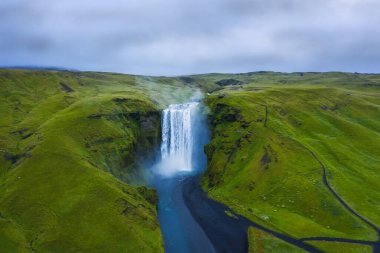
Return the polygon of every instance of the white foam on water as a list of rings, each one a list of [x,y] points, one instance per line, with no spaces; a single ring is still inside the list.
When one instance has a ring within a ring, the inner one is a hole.
[[[199,103],[197,102],[191,102],[183,104],[173,104],[163,111],[162,120],[162,133],[161,156],[161,162],[157,165],[158,173],[164,176],[172,176],[180,173],[192,171],[192,156],[194,140],[193,139],[193,123],[194,113]]]

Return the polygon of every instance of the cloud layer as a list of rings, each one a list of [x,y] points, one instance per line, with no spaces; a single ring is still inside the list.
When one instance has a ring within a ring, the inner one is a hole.
[[[41,66],[58,66],[86,70],[93,70],[156,75],[170,75],[215,72],[240,72],[260,70],[293,71],[328,71],[333,70],[367,72],[380,72],[380,0],[226,0],[110,0],[104,1],[82,0],[51,1],[41,0],[1,0],[0,5],[0,66],[30,65]]]

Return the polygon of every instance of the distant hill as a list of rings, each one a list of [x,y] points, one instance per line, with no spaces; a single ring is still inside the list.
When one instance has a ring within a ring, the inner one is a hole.
[[[16,69],[33,70],[45,70],[62,71],[73,71],[71,72],[80,71],[75,69],[62,67],[48,66],[24,66],[20,65],[22,66],[4,66],[0,67],[1,70],[1,68],[6,69]]]

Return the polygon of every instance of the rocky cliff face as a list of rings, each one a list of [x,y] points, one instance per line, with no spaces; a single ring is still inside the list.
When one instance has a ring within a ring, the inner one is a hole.
[[[113,124],[120,125],[120,128],[126,136],[121,135],[117,138],[112,138],[94,139],[88,142],[87,146],[91,151],[91,155],[102,164],[103,170],[110,172],[116,177],[127,183],[135,185],[142,185],[146,183],[146,176],[150,167],[156,159],[157,153],[161,138],[161,111],[153,107],[146,108],[146,111],[139,111],[138,107],[131,111],[130,103],[134,102],[130,100],[126,100],[117,103],[115,111],[108,114],[101,114],[89,115],[93,121],[100,120],[105,120]]]

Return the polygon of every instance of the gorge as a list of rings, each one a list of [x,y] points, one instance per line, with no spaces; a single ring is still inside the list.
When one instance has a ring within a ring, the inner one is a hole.
[[[300,73],[257,72],[235,74],[209,74],[175,77],[156,77],[94,72],[0,69],[0,247],[6,253],[52,252],[57,253],[86,252],[96,253],[145,252],[249,252],[282,253],[287,252],[370,253],[379,251],[379,180],[380,106],[379,93],[380,75],[335,72],[323,73],[306,72]]]
[[[153,168],[154,172],[153,185],[157,190],[159,199],[158,210],[158,217],[160,222],[164,240],[165,252],[170,253],[182,252],[186,253],[197,252],[215,252],[215,249],[202,229],[194,219],[186,205],[183,196],[183,184],[186,179],[193,177],[200,173],[205,169],[206,159],[203,149],[204,144],[209,140],[208,129],[205,118],[200,114],[202,105],[198,102],[191,102],[183,104],[173,104],[163,111],[162,116],[162,132],[161,159]]]

